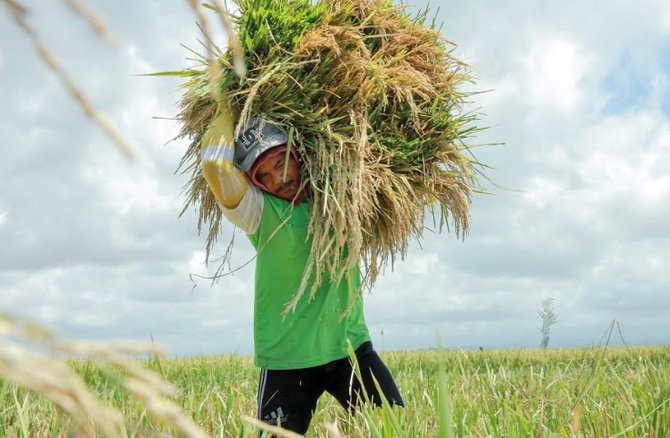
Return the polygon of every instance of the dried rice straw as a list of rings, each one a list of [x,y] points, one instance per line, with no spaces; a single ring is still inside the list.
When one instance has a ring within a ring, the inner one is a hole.
[[[474,125],[479,115],[464,110],[469,94],[460,89],[473,82],[467,65],[453,56],[453,45],[433,27],[424,24],[426,14],[411,19],[402,8],[384,0],[293,0],[281,3],[270,0],[236,0],[240,13],[233,18],[249,66],[246,78],[236,78],[232,50],[218,52],[223,75],[219,84],[211,84],[208,55],[200,60],[206,69],[195,67],[174,74],[187,79],[181,105],[182,136],[192,140],[180,163],[180,169],[191,174],[184,211],[193,206],[198,210],[198,229],[209,223],[206,249],[208,256],[219,233],[222,215],[200,173],[199,156],[200,141],[216,111],[217,101],[210,92],[216,88],[225,92],[238,130],[251,114],[262,114],[293,133],[293,143],[303,160],[303,171],[313,205],[309,228],[312,243],[311,256],[300,288],[287,311],[294,307],[307,291],[311,297],[322,280],[339,281],[363,261],[366,286],[372,286],[384,268],[405,257],[410,240],[422,238],[427,212],[440,232],[445,226],[462,239],[468,232],[471,194],[481,191],[478,181],[482,165],[473,157],[467,141],[481,130]],[[310,291],[305,290],[311,274],[316,278]]]

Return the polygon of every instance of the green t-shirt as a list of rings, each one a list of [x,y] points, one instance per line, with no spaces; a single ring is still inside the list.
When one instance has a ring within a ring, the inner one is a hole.
[[[359,267],[352,269],[338,285],[324,277],[313,299],[309,299],[311,284],[307,286],[305,294],[293,312],[283,315],[286,304],[294,297],[299,287],[310,253],[312,240],[307,234],[311,205],[307,200],[294,206],[289,202],[263,193],[264,202],[263,211],[258,230],[249,237],[257,252],[255,279],[254,326],[255,362],[257,366],[267,369],[294,369],[318,366],[347,356],[347,339],[355,349],[370,338],[365,322],[362,297],[358,290],[361,281]],[[357,299],[351,310],[341,322],[340,317],[347,310],[351,300],[358,293]]]

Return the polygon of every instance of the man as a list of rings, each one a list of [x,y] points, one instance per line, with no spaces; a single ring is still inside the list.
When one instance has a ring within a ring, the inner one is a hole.
[[[261,368],[257,400],[259,420],[303,434],[307,431],[318,399],[327,390],[347,409],[353,409],[364,400],[362,387],[372,402],[380,406],[382,398],[375,384],[376,379],[388,403],[404,406],[404,402],[390,373],[373,348],[365,321],[362,298],[358,292],[361,282],[359,268],[351,269],[339,284],[324,277],[313,299],[303,297],[292,312],[284,314],[285,307],[298,290],[309,258],[312,241],[308,234],[311,205],[302,188],[300,160],[294,149],[287,150],[287,135],[276,126],[260,117],[254,117],[243,128],[233,147],[225,141],[232,138],[232,125],[226,111],[220,108],[202,140],[201,158],[203,174],[225,217],[244,231],[257,251],[255,282],[254,322],[255,364]],[[348,354],[348,343],[352,343],[361,370],[362,382],[355,378]]]

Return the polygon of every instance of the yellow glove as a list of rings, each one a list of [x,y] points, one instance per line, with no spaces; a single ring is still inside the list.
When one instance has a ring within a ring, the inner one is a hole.
[[[218,106],[216,115],[210,124],[201,142],[200,158],[203,175],[216,199],[226,208],[233,209],[237,207],[243,198],[250,184],[243,172],[234,165],[234,136],[232,114],[227,99],[223,97]]]

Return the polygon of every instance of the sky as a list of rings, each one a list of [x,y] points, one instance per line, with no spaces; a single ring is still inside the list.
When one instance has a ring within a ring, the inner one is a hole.
[[[457,44],[454,55],[470,64],[477,82],[463,91],[487,91],[472,97],[472,108],[482,112],[478,124],[489,127],[472,142],[486,146],[474,148],[477,158],[491,167],[483,184],[488,193],[472,198],[471,230],[463,241],[445,230],[441,235],[427,231],[420,242],[413,242],[405,260],[397,262],[365,297],[366,317],[375,346],[381,351],[435,348],[535,349],[541,341],[539,307],[544,300],[554,299],[557,322],[550,330],[550,348],[596,346],[614,320],[620,325],[612,344],[670,344],[670,3],[666,0],[559,2],[471,0],[431,2],[445,37]],[[180,80],[172,78],[150,78],[139,75],[191,66],[189,48],[197,48],[198,28],[186,1],[129,0],[85,2],[101,15],[119,42],[116,48],[106,47],[81,20],[56,1],[23,0],[30,11],[29,22],[98,109],[106,113],[131,146],[136,159],[129,162],[68,95],[55,75],[39,60],[28,37],[0,9],[0,201],[0,312],[40,323],[69,338],[102,341],[116,340],[155,341],[177,356],[251,354],[254,262],[213,285],[190,274],[209,275],[217,265],[204,266],[204,235],[198,235],[194,211],[181,214],[185,176],[174,173],[188,140],[176,140]],[[252,260],[253,250],[243,234],[226,224],[220,237],[219,256],[234,234],[233,268]],[[427,2],[416,0],[413,7],[424,7]],[[214,31],[223,43],[223,31]]]

